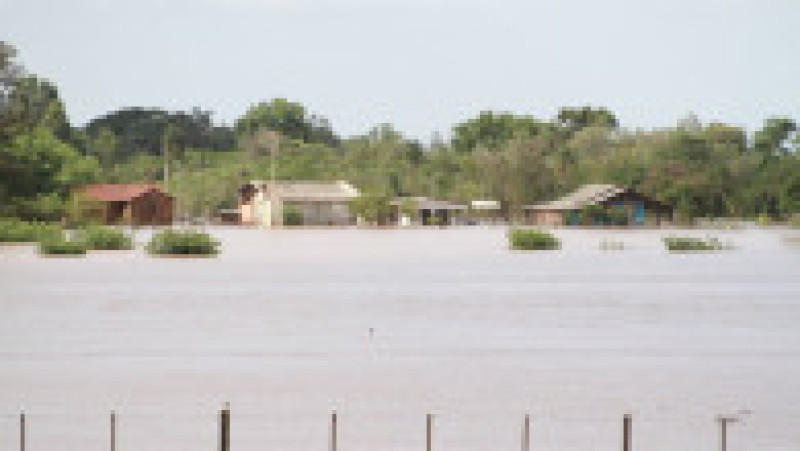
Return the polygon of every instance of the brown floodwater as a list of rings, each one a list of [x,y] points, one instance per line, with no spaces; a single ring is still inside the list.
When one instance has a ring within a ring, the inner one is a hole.
[[[0,247],[0,449],[18,449],[18,411],[26,410],[27,451],[108,450],[108,411],[118,411],[118,451],[217,450],[217,413],[224,402],[231,402],[231,450],[327,450],[329,412],[338,410],[339,451],[425,450],[425,413],[434,414],[434,450],[519,450],[523,414],[530,414],[532,450],[620,450],[623,414],[632,414],[634,450],[717,450],[717,414],[737,414],[743,421],[729,425],[728,450],[800,450],[800,249],[787,230],[691,231],[556,231],[564,245],[558,252],[508,252],[503,228],[400,230],[208,230],[223,241],[223,253],[214,259],[164,259],[147,257],[142,250],[94,254],[78,259],[44,259],[29,246]],[[715,253],[669,254],[659,240],[669,234],[714,235],[737,248]],[[623,251],[600,251],[602,240],[623,242]],[[138,230],[136,240],[144,242],[150,232]]]

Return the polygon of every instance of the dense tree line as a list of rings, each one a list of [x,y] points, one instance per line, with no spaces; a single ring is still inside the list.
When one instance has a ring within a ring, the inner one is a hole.
[[[553,119],[488,110],[453,126],[450,142],[435,139],[426,145],[404,136],[388,124],[379,125],[359,136],[339,137],[324,117],[308,112],[304,105],[281,98],[255,104],[231,125],[215,124],[211,112],[197,108],[187,112],[133,107],[110,112],[79,128],[71,125],[55,85],[26,72],[17,61],[13,47],[0,42],[0,214],[47,219],[60,217],[72,186],[83,183],[120,183],[165,180],[165,167],[169,168],[168,189],[176,196],[181,215],[209,215],[219,208],[234,206],[237,186],[249,179],[322,180],[347,179],[362,189],[372,210],[380,210],[376,205],[394,196],[423,195],[459,201],[499,199],[508,217],[518,217],[523,205],[552,199],[586,183],[614,183],[633,187],[675,206],[680,219],[711,216],[784,218],[800,211],[800,144],[794,120],[784,117],[767,118],[761,128],[750,135],[741,127],[720,123],[703,124],[692,114],[670,127],[652,130],[626,130],[609,109],[584,106],[562,108]]]

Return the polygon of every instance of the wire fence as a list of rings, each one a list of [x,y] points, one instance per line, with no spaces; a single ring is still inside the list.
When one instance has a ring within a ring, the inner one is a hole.
[[[753,412],[744,410],[725,415],[647,416],[628,413],[604,416],[592,415],[559,415],[545,412],[512,414],[507,412],[428,412],[416,415],[404,415],[388,412],[316,412],[312,413],[236,411],[226,406],[214,412],[76,412],[24,412],[0,414],[0,449],[26,451],[68,449],[120,451],[174,449],[193,449],[199,451],[231,451],[263,449],[300,450],[426,450],[571,450],[583,449],[632,451],[636,449],[702,449],[728,451],[770,448],[754,442],[752,424],[744,426],[739,423],[752,423]],[[794,449],[796,437],[791,435],[773,443],[775,449]],[[784,419],[795,424],[799,415],[790,412]],[[789,423],[783,429],[796,429]]]

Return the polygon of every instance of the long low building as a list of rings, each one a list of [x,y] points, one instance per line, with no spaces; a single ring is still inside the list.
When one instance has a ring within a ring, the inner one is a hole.
[[[524,207],[526,220],[530,223],[538,225],[608,225],[595,216],[583,214],[592,206],[596,211],[608,213],[613,210],[624,211],[627,218],[627,224],[634,225],[659,224],[664,221],[671,220],[673,211],[671,206],[658,200],[651,198],[632,189],[609,184],[590,184],[581,187],[572,193],[553,201]]]
[[[469,208],[465,205],[452,203],[447,201],[428,198],[426,197],[403,197],[394,199],[390,203],[392,209],[391,221],[395,224],[402,226],[417,225],[454,225],[458,220]]]
[[[346,181],[324,182],[311,181],[273,182],[256,180],[242,186],[239,191],[239,207],[241,223],[247,225],[258,225],[264,227],[280,227],[284,225],[313,225],[339,226],[355,224],[356,219],[350,210],[350,201],[360,195],[359,190]]]

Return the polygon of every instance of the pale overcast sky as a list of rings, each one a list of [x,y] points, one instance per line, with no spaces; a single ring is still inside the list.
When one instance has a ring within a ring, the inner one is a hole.
[[[0,0],[0,38],[16,46],[26,69],[56,82],[73,123],[81,125],[91,118],[125,106],[150,106],[176,110],[197,106],[214,111],[217,122],[231,123],[253,103],[275,97],[288,97],[329,118],[337,132],[347,135],[361,133],[376,123],[389,122],[408,135],[426,140],[437,130],[447,137],[453,123],[473,116],[485,108],[551,118],[560,106],[603,105],[615,112],[625,128],[669,127],[692,110],[705,122],[716,120],[756,128],[769,115],[788,115],[800,120],[800,0],[569,0],[563,1],[501,0]]]

